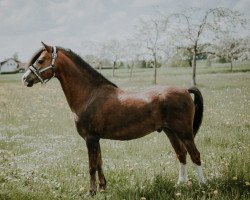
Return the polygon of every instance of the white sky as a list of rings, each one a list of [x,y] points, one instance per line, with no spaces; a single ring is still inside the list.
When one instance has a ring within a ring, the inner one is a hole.
[[[84,46],[84,41],[91,41],[104,42],[109,39],[122,39],[127,37],[133,33],[134,26],[140,18],[147,18],[155,14],[154,6],[158,5],[159,9],[167,14],[183,10],[188,7],[200,7],[204,9],[218,7],[226,7],[234,10],[238,10],[245,14],[246,19],[250,19],[250,0],[0,0],[0,62],[5,58],[11,57],[17,51],[20,60],[25,62],[28,61],[35,51],[41,47],[41,40],[51,45],[56,45],[71,49],[78,53],[84,53],[89,51]]]

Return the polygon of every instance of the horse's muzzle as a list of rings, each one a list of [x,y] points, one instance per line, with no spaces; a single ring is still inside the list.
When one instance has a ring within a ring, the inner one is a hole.
[[[27,70],[23,76],[22,77],[22,81],[24,85],[28,87],[32,87],[34,83],[34,82],[32,79],[31,81],[29,77],[31,72],[29,71],[31,70]]]
[[[29,84],[25,85],[28,87],[32,87],[34,83],[35,82],[31,81],[27,83]]]
[[[33,81],[28,81],[24,79],[21,80],[23,80],[23,84],[28,87],[32,87],[34,83]]]

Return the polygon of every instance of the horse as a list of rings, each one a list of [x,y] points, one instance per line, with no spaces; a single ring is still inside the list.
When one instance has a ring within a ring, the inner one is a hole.
[[[197,87],[185,88],[174,86],[155,86],[147,91],[133,92],[129,92],[122,89],[107,79],[88,64],[79,56],[69,49],[47,45],[42,42],[43,46],[31,59],[27,70],[22,77],[23,84],[28,87],[40,82],[44,84],[54,77],[58,79],[65,95],[69,106],[73,114],[76,130],[85,141],[87,146],[89,163],[90,187],[90,192],[93,196],[97,191],[96,172],[98,175],[99,192],[105,190],[107,182],[104,175],[100,144],[100,139],[124,140],[137,139],[155,131],[159,132],[164,131],[170,141],[179,161],[179,176],[177,185],[188,181],[186,166],[186,157],[188,152],[192,161],[196,167],[196,172],[199,184],[205,183],[205,179],[203,175],[201,164],[200,154],[194,142],[194,138],[200,127],[202,122],[203,112],[203,98],[201,93]],[[191,94],[195,95],[192,98]]]

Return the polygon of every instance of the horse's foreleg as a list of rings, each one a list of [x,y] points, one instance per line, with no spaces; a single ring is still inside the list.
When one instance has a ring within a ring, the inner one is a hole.
[[[98,156],[99,142],[99,138],[91,136],[90,136],[86,138],[87,150],[88,148],[89,165],[90,183],[90,193],[91,195],[95,195],[97,190],[96,177],[96,172],[98,168]]]
[[[97,166],[98,173],[99,183],[99,189],[100,191],[104,191],[106,187],[106,180],[103,172],[102,165],[102,159],[100,145],[98,142],[98,154],[97,163],[98,161]]]
[[[175,133],[170,131],[164,130],[164,131],[167,135],[171,143],[171,144],[175,151],[178,159],[180,163],[179,164],[179,176],[177,184],[184,183],[182,182],[187,182],[188,180],[186,165],[186,160],[187,150],[186,150],[184,145],[180,139],[175,135]]]

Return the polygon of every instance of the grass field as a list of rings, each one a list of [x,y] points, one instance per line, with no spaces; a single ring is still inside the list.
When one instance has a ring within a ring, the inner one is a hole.
[[[36,85],[31,88],[24,87],[20,80],[22,74],[8,75],[0,75],[0,199],[18,199],[22,200],[37,199],[112,199],[116,200],[129,199],[168,199],[250,199],[250,71],[250,63],[235,66],[235,73],[229,73],[229,66],[198,68],[198,74],[197,81],[204,97],[204,120],[195,140],[202,157],[203,168],[207,181],[206,186],[199,187],[195,176],[193,164],[188,158],[188,173],[191,181],[186,185],[176,186],[178,175],[178,162],[168,139],[164,133],[153,133],[143,138],[126,142],[107,140],[102,140],[101,144],[104,164],[104,170],[108,184],[105,193],[99,193],[94,197],[88,197],[89,181],[87,155],[85,144],[76,131],[73,122],[73,118],[58,81],[54,78],[45,86]],[[153,74],[153,69],[135,69],[132,79],[129,78],[129,69],[120,69],[115,72],[117,77],[111,78],[111,70],[102,70],[105,75],[119,86],[127,90],[134,91],[152,86]],[[160,68],[158,72],[158,85],[177,85],[190,87],[191,81],[191,69],[185,68]]]

